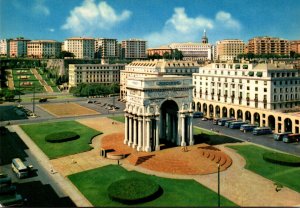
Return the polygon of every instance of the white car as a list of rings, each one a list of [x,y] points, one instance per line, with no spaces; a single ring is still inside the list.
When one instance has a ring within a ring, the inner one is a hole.
[[[204,117],[200,120],[205,121],[209,120],[208,119]]]

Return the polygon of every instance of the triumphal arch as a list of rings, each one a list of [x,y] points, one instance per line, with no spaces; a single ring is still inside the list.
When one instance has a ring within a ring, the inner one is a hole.
[[[143,151],[150,152],[156,150],[160,150],[161,143],[164,142],[182,146],[190,145],[194,145],[193,132],[193,112],[192,108],[193,96],[193,89],[192,78],[185,76],[166,75],[164,76],[138,77],[128,78],[127,83],[127,89],[125,115],[125,134],[124,143],[139,151]]]

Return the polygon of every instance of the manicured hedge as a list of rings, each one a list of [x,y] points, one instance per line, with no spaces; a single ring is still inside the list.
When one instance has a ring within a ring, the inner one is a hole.
[[[158,197],[162,192],[162,190],[160,186],[155,182],[149,179],[141,178],[126,178],[128,179],[124,179],[113,182],[107,189],[109,197],[113,200],[116,201],[126,204],[135,204],[153,200],[154,199]]]
[[[59,143],[75,140],[80,138],[80,137],[77,133],[68,131],[63,131],[65,132],[59,132],[47,135],[46,137],[45,135],[45,140],[48,142],[55,143]]]
[[[281,165],[292,166],[296,167],[300,166],[300,157],[295,156],[281,153],[275,152],[267,152],[263,154],[263,159],[266,161],[273,163],[279,164]]]

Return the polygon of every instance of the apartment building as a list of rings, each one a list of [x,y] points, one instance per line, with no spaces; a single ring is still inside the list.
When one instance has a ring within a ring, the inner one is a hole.
[[[64,45],[64,49],[69,52],[72,52],[75,56],[76,59],[92,59],[94,58],[95,50],[95,40],[94,38],[76,37],[72,37],[74,38],[69,38],[65,40]]]
[[[117,39],[103,38],[96,38],[95,41],[95,58],[116,58],[118,54]]]
[[[130,39],[128,40],[123,40],[122,43],[122,57],[126,59],[143,59],[147,58],[146,50],[147,48],[147,41],[136,39]]]
[[[203,111],[206,116],[217,117],[233,117],[255,123],[261,126],[270,126],[277,132],[290,130],[294,132],[299,132],[299,117],[282,113],[283,109],[289,109],[294,107],[300,105],[300,70],[293,67],[293,65],[289,65],[282,63],[249,64],[245,63],[229,64],[214,63],[200,68],[198,73],[193,73],[194,91],[194,97],[195,109],[198,111]]]
[[[120,71],[125,69],[125,65],[123,64],[70,64],[69,67],[69,87],[76,86],[81,83],[96,83],[100,84],[109,85],[115,83],[120,83]]]
[[[27,44],[30,40],[22,38],[24,37],[19,37],[21,38],[18,38],[10,40],[9,45],[9,56],[12,57],[23,57],[27,56]]]
[[[126,68],[120,72],[120,98],[124,100],[126,96],[127,92],[126,91],[126,82],[128,78],[135,77],[147,77],[167,75],[175,75],[192,76],[192,73],[198,72],[199,68],[199,65],[194,61],[187,61],[169,60],[159,59],[161,60],[145,61],[134,61],[124,67]]]
[[[290,51],[294,51],[295,53],[299,53],[300,55],[300,40],[294,40],[290,41]]]
[[[0,42],[0,55],[8,55],[10,50],[10,39],[1,39]]]
[[[285,55],[289,55],[290,53],[290,41],[275,37],[270,37],[266,36],[264,37],[255,37],[249,40],[248,47],[248,51],[249,53],[258,54],[272,54]]]
[[[221,40],[216,42],[217,55],[217,59],[221,61],[227,61],[236,59],[237,55],[242,54],[243,54],[245,49],[245,45],[244,41],[236,39],[224,39],[226,40]]]
[[[28,57],[39,58],[57,58],[59,55],[61,51],[61,43],[53,40],[34,40],[27,43],[27,55]]]

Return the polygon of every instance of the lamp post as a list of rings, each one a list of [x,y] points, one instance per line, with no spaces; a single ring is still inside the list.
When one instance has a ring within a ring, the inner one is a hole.
[[[220,207],[220,165],[218,162],[218,207]]]
[[[35,83],[33,83],[33,115],[35,115]]]

